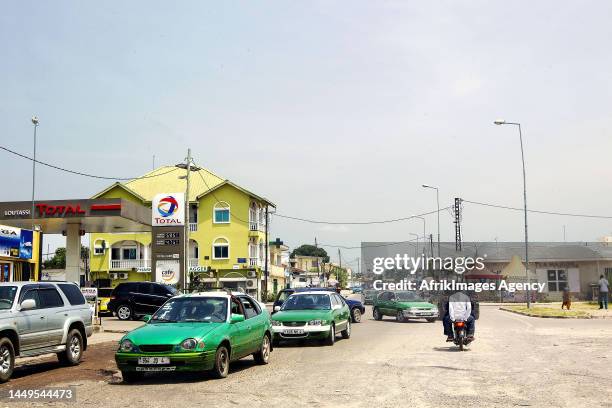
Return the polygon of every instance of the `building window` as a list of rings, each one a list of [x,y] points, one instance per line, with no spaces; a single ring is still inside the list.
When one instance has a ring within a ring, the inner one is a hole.
[[[122,259],[125,260],[133,260],[137,259],[137,248],[135,247],[126,247],[122,248]]]
[[[213,259],[229,259],[229,241],[224,238],[217,238],[213,244]]]
[[[114,260],[120,260],[121,258],[121,248],[111,248],[111,259]]]
[[[563,291],[568,285],[567,270],[557,270],[551,269],[553,270],[547,270],[548,284],[548,291],[551,292]]]
[[[219,202],[215,204],[213,217],[214,223],[230,223],[230,207],[228,203],[224,202]]]

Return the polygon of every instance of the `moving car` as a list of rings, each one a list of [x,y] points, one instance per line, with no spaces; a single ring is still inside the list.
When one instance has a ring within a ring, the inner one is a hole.
[[[31,357],[55,352],[61,364],[70,365],[78,365],[87,347],[87,338],[93,334],[92,311],[77,285],[70,282],[48,282],[42,283],[20,282],[0,283],[0,382],[7,382],[12,376],[16,357]]]
[[[125,382],[131,382],[139,379],[147,372],[200,371],[211,371],[216,378],[223,378],[228,375],[230,362],[252,355],[258,364],[267,364],[272,350],[272,333],[269,314],[257,301],[245,294],[236,295],[222,292],[203,292],[176,296],[170,299],[151,316],[145,316],[146,324],[126,334],[120,341],[115,360]]]
[[[153,282],[124,282],[116,286],[112,292],[107,307],[109,311],[117,316],[121,320],[125,320],[134,319],[138,316],[155,313],[168,299],[178,294],[177,289],[171,286]]]
[[[439,316],[438,308],[432,304],[419,297],[415,292],[409,291],[383,291],[374,299],[373,308],[373,315],[375,320],[382,320],[383,316],[394,316],[398,322],[403,322],[409,319],[425,319],[429,322],[434,322]]]
[[[351,328],[350,310],[344,299],[334,292],[317,291],[295,292],[285,301],[279,311],[272,316],[273,343],[278,344],[281,339],[316,339],[325,340],[327,345],[334,345],[336,336],[339,331],[344,339],[350,338]]]
[[[319,291],[336,293],[335,288],[287,288],[289,289],[284,289],[279,292],[273,305],[273,315],[277,310],[279,310],[283,303],[294,293],[299,293],[309,291]],[[362,315],[365,313],[365,307],[361,301],[352,299],[348,299],[340,295],[345,301],[349,307],[351,315],[351,319],[353,323],[360,323]]]
[[[367,289],[362,292],[362,300],[363,304],[368,305],[372,305],[375,297],[376,297],[379,291],[374,289]]]
[[[112,314],[108,308],[108,303],[110,302],[111,294],[113,290],[112,288],[98,288],[98,313],[101,315]]]

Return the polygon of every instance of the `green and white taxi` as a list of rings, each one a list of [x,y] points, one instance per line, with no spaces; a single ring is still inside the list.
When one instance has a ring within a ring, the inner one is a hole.
[[[290,296],[277,311],[272,317],[273,342],[277,344],[282,340],[305,339],[314,339],[325,340],[326,344],[333,345],[339,331],[344,339],[349,339],[351,332],[351,321],[350,310],[344,299],[336,293],[330,292],[310,291],[295,293]]]

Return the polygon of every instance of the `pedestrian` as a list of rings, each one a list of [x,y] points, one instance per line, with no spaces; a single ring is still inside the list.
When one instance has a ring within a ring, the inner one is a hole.
[[[598,283],[599,285],[599,308],[600,310],[605,308],[607,311],[608,307],[608,299],[609,285],[609,281],[605,278],[603,274],[602,274]]]
[[[568,309],[566,310],[570,310],[571,304],[571,297],[570,293],[569,288],[570,287],[566,286],[563,291],[563,296],[562,311],[565,306]]]

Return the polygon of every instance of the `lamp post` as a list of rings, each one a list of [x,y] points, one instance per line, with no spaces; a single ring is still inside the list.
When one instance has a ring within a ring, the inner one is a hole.
[[[35,200],[35,180],[36,158],[36,150],[37,132],[37,128],[39,124],[39,120],[37,116],[33,116],[31,119],[34,127],[33,140],[33,159],[32,163],[33,167],[32,174],[32,205],[31,209],[32,229],[33,231],[35,228],[34,222]]]
[[[436,190],[437,212],[437,241],[438,253],[438,257],[440,257],[440,214],[439,195],[439,191],[438,187],[437,187],[424,184],[421,186],[424,188],[434,189]]]
[[[526,182],[525,163],[521,124],[517,122],[508,122],[502,119],[494,120],[494,125],[513,125],[518,127],[521,151],[523,182],[524,213],[524,224],[525,246],[525,261],[526,263],[525,270],[527,281],[527,283],[530,283],[529,272],[528,242],[528,233],[527,210]],[[530,290],[528,285],[527,290],[527,307],[530,308]]]

